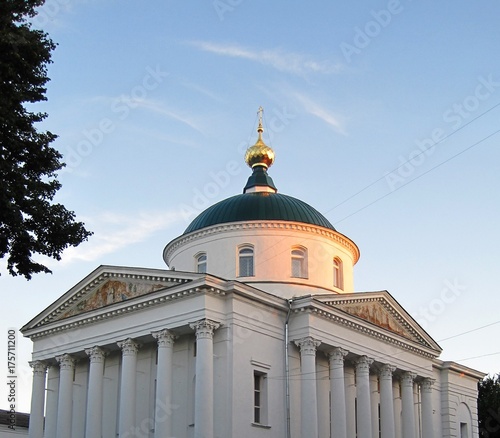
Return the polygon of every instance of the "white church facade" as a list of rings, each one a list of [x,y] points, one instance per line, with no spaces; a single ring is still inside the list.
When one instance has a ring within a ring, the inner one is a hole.
[[[244,159],[253,170],[243,193],[219,202],[201,213],[181,235],[166,245],[163,255],[167,270],[101,265],[22,328],[23,335],[33,340],[33,387],[29,433],[30,438],[255,438],[266,437],[301,438],[477,438],[477,384],[484,374],[456,363],[440,361],[441,348],[387,292],[354,292],[353,268],[360,255],[355,243],[337,231],[323,215],[303,201],[279,193],[267,172],[274,160],[274,153],[262,140],[262,126],[259,122],[257,143],[249,148]]]

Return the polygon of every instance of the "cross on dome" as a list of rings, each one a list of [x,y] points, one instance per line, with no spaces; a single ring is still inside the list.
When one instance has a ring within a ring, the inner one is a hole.
[[[270,167],[273,163],[275,159],[275,154],[272,148],[271,148],[265,144],[262,138],[263,128],[263,108],[259,107],[258,111],[259,117],[259,122],[257,130],[258,134],[258,138],[256,143],[252,146],[247,149],[245,156],[245,161],[249,167],[253,169],[258,166],[263,167],[266,169]]]

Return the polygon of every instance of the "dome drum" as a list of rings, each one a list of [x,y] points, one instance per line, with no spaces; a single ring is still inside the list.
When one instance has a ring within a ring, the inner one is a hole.
[[[283,297],[330,292],[335,293],[350,293],[354,291],[353,280],[353,267],[359,257],[359,251],[354,242],[336,231],[333,225],[320,212],[301,200],[279,193],[267,171],[274,161],[274,151],[263,142],[262,109],[260,115],[257,142],[247,150],[245,160],[252,171],[242,194],[225,199],[209,207],[195,218],[182,235],[165,246],[163,257],[168,266],[179,271],[204,272],[224,278],[237,280],[246,283],[258,284],[260,288]],[[198,258],[203,253],[203,264]],[[244,245],[244,254],[240,251]]]

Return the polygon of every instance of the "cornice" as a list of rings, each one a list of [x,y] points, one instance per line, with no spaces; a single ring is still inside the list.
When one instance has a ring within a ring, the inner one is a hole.
[[[38,325],[25,331],[24,335],[32,339],[36,339],[76,328],[81,328],[86,325],[103,321],[115,317],[152,307],[160,305],[173,301],[190,297],[196,294],[205,293],[209,293],[222,296],[226,295],[225,291],[213,287],[201,286],[174,292],[164,290],[130,299],[131,300],[110,305],[92,312],[91,315],[87,313],[73,316],[63,320],[53,322],[44,329]],[[158,294],[168,292],[168,294],[161,296]]]
[[[428,341],[398,312],[395,309],[384,296],[364,297],[354,298],[346,298],[340,294],[335,297],[337,299],[321,301],[326,304],[333,306],[347,304],[378,303],[404,328],[414,337],[417,342],[429,343]],[[344,311],[341,307],[339,310]]]
[[[164,249],[163,257],[167,264],[173,252],[178,248],[186,244],[204,237],[234,231],[238,232],[252,230],[298,231],[311,233],[331,239],[342,246],[350,252],[353,258],[353,264],[356,264],[359,259],[360,253],[358,248],[355,243],[341,233],[322,227],[299,222],[283,221],[251,221],[249,222],[235,222],[223,224],[219,224],[196,231],[179,237],[170,242]]]
[[[154,281],[183,284],[192,281],[189,279],[150,275],[121,272],[104,272],[88,283],[77,290],[73,295],[52,311],[34,326],[36,328],[53,321],[64,312],[68,310],[86,294],[91,290],[103,284],[106,280],[113,279],[131,279],[149,281]]]
[[[387,333],[372,328],[332,312],[320,308],[313,304],[309,304],[302,307],[292,310],[296,314],[307,312],[314,314],[320,317],[336,323],[387,343],[392,344],[398,347],[427,358],[436,358],[440,352],[431,352],[432,348],[418,347]]]

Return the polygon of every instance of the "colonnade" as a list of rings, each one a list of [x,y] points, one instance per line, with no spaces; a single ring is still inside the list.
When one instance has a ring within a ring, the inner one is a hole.
[[[59,382],[57,394],[57,418],[46,418],[44,431],[44,413],[47,369],[58,366],[44,361],[34,361],[29,363],[33,370],[33,380],[29,434],[29,438],[54,438],[52,428],[55,428],[55,438],[67,438],[72,436],[72,414],[73,381],[76,359],[70,353],[54,357],[59,366]],[[195,332],[197,353],[196,363],[195,410],[195,438],[213,438],[213,332],[220,326],[216,322],[205,319],[190,325]],[[168,329],[150,333],[157,341],[158,355],[156,381],[155,419],[154,430],[155,437],[161,438],[172,436],[172,419],[171,404],[172,396],[173,346],[176,337]],[[136,396],[136,378],[137,356],[141,344],[129,338],[117,343],[122,355],[121,364],[118,431],[118,437],[135,436]],[[89,359],[89,378],[85,427],[85,438],[102,438],[102,417],[104,366],[104,360],[109,351],[97,346],[84,350]]]
[[[331,438],[378,438],[378,403],[380,403],[380,429],[382,438],[416,438],[416,426],[414,392],[414,385],[417,380],[421,389],[421,429],[423,438],[433,438],[432,380],[428,378],[418,378],[414,372],[397,369],[389,363],[374,363],[373,359],[366,356],[357,356],[352,362],[354,374],[346,372],[346,358],[348,351],[341,348],[332,348],[328,353],[330,377],[329,381],[331,398],[330,409]],[[29,434],[29,438],[66,438],[72,435],[73,382],[76,358],[69,354],[63,354],[55,357],[59,370],[58,389],[51,397],[57,397],[57,412],[53,412],[56,418],[46,418],[44,436],[44,413],[47,370],[57,366],[43,361],[30,362],[33,369],[33,386]],[[213,321],[204,319],[190,325],[196,335],[196,364],[194,430],[194,438],[214,438],[213,338],[214,333],[220,325]],[[154,430],[154,436],[158,438],[172,436],[172,411],[171,413],[174,334],[166,329],[151,333],[157,342],[156,390]],[[300,437],[319,438],[316,363],[317,348],[321,342],[311,336],[294,341],[300,350],[301,364],[301,424]],[[118,437],[134,436],[136,411],[136,383],[137,357],[141,344],[129,338],[115,343],[121,350],[120,392],[118,403]],[[102,438],[102,428],[104,362],[108,351],[98,345],[85,350],[89,363],[87,406],[85,414],[85,438]],[[395,392],[398,387],[402,388],[400,400]],[[375,405],[374,393],[378,393]]]
[[[417,374],[400,369],[395,375],[396,367],[388,363],[375,365],[373,359],[366,356],[359,356],[353,361],[355,376],[345,375],[346,366],[345,361],[348,351],[341,348],[334,348],[328,352],[330,376],[330,392],[331,396],[330,411],[331,438],[346,438],[354,436],[361,438],[378,438],[378,418],[373,418],[379,407],[373,401],[374,392],[371,376],[378,374],[378,380],[380,408],[380,435],[384,438],[416,438],[416,427],[414,390]],[[300,349],[301,359],[301,435],[310,438],[318,438],[318,410],[316,392],[317,379],[316,372],[316,350],[321,342],[311,337],[306,337],[295,342]],[[421,389],[421,405],[422,437],[427,438],[434,438],[432,417],[433,413],[431,387],[434,380],[427,378],[419,378],[418,383]],[[398,397],[394,392],[399,380],[402,401],[396,405]],[[399,428],[396,419],[400,406],[402,426]]]

